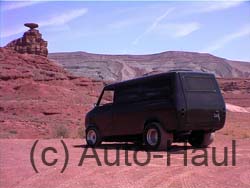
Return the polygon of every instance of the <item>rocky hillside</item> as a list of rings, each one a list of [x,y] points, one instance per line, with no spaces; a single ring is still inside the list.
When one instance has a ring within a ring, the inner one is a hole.
[[[173,69],[190,69],[215,73],[217,77],[230,78],[242,77],[246,78],[250,78],[250,63],[248,62],[233,61],[217,57],[209,54],[189,52],[170,51],[161,53],[148,55],[108,55],[94,54],[83,52],[59,53],[49,53],[49,59],[53,60],[75,75],[83,76],[95,79],[118,81],[136,77],[147,74],[151,74],[163,72]]]
[[[84,131],[84,117],[87,111],[92,108],[103,86],[102,82],[95,81],[85,78],[80,78],[73,76],[63,69],[50,61],[46,57],[30,54],[21,54],[9,49],[0,48],[0,138],[34,138],[68,137],[78,137],[82,135]]]

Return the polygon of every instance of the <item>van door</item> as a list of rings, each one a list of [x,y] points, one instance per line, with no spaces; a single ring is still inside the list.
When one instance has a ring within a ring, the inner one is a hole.
[[[113,131],[114,131],[116,135],[130,135],[140,133],[141,129],[139,125],[143,123],[141,123],[141,117],[140,119],[142,108],[138,102],[140,98],[140,86],[137,84],[127,86],[118,88],[115,92],[115,99],[114,112],[113,110],[114,116],[113,115],[114,124]]]
[[[95,118],[95,124],[99,126],[98,127],[103,137],[104,136],[114,135],[113,128],[113,104],[105,104],[101,106],[97,106],[94,110],[96,115]]]
[[[97,103],[97,107],[94,109],[96,114],[95,120],[95,124],[97,124],[102,134],[102,136],[106,136],[114,135],[113,122],[113,117],[114,99],[114,90],[110,90],[104,89]]]
[[[214,76],[212,74],[192,73],[182,73],[181,75],[187,109],[186,124],[188,126],[196,126],[194,125],[203,126],[210,126],[221,121],[221,115],[224,110],[225,106],[224,101],[222,97],[217,83]]]

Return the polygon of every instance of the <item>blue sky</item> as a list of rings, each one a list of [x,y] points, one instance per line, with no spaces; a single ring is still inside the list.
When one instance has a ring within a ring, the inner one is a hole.
[[[22,25],[27,22],[34,22],[40,25],[39,29],[42,34],[44,39],[48,41],[49,45],[49,52],[59,52],[82,51],[105,54],[148,54],[166,51],[184,51],[205,52],[229,59],[238,60],[250,61],[250,1],[153,1],[134,2],[124,1],[95,2],[77,1],[1,1],[0,28],[0,43],[2,47],[12,40],[21,37],[23,33],[27,29]]]

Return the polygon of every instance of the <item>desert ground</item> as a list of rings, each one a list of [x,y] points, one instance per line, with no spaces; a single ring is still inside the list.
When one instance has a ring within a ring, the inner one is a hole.
[[[143,147],[136,146],[131,143],[104,143],[93,151],[92,148],[88,148],[84,139],[76,138],[78,139],[43,139],[0,139],[0,172],[1,176],[0,181],[0,188],[24,188],[35,187],[39,188],[50,187],[56,187],[60,188],[71,187],[124,187],[128,188],[133,187],[159,187],[188,188],[203,187],[207,188],[211,187],[236,188],[234,187],[247,188],[250,186],[250,142],[249,113],[245,112],[228,112],[226,124],[224,128],[216,133],[215,141],[210,147],[205,150],[196,149],[187,144],[186,146],[182,143],[174,143],[172,147],[169,151],[152,151],[146,152]],[[45,159],[49,164],[56,159],[57,161],[54,165],[49,166],[42,162],[42,153],[47,147],[52,147],[56,149],[56,154],[53,150],[48,150],[45,155]],[[61,172],[65,161],[65,151],[61,141],[63,140],[68,150],[68,163],[62,174]],[[38,140],[33,153],[34,164],[38,172],[37,174],[31,165],[31,153],[33,145]],[[231,110],[239,110],[234,106],[230,106]],[[111,165],[108,164],[119,161],[119,164]],[[208,158],[203,158],[206,153]],[[217,163],[222,163],[220,167]]]
[[[246,188],[250,187],[250,157],[249,138],[241,139],[236,139],[218,132],[215,142],[207,149],[208,159],[207,165],[197,166],[191,162],[195,156],[204,155],[204,151],[194,149],[188,145],[186,151],[183,144],[174,144],[172,149],[168,153],[170,156],[170,165],[167,167],[167,153],[163,151],[151,152],[149,154],[151,158],[148,164],[143,164],[148,158],[147,153],[140,148],[128,143],[116,144],[118,143],[104,143],[103,146],[95,150],[101,163],[101,167],[97,165],[96,158],[85,158],[79,167],[79,163],[84,151],[87,150],[87,155],[93,155],[91,148],[86,148],[84,139],[63,139],[69,151],[69,161],[68,165],[63,173],[61,172],[65,158],[64,150],[59,139],[43,139],[39,141],[35,150],[34,157],[38,173],[33,170],[30,160],[30,154],[31,148],[35,140],[33,139],[0,139],[0,145],[1,161],[0,159],[1,172],[0,187],[9,188],[24,188],[35,187],[39,188],[50,187],[66,188],[67,187],[145,187],[171,187],[175,188],[216,187],[233,188],[237,187]],[[53,166],[47,166],[42,163],[41,158],[41,153],[44,149],[49,146],[57,149],[57,154],[50,151],[45,155],[48,162],[58,159],[57,163]],[[212,147],[216,147],[216,158],[217,162],[222,162],[226,156],[227,165],[217,166],[212,161]],[[116,152],[119,152],[119,166],[110,166],[106,163],[104,157],[107,151],[107,161],[112,162],[115,160]],[[235,166],[233,163],[232,143],[233,138],[236,144]],[[187,151],[187,166],[184,166],[184,152]],[[197,163],[203,162],[203,158],[196,158]],[[227,147],[227,154],[224,153],[224,147]],[[127,166],[126,158],[131,165]],[[157,155],[164,156],[157,159]],[[136,157],[132,157],[136,154]]]
[[[170,151],[161,151],[146,153],[143,147],[134,146],[130,143],[106,143],[95,150],[100,160],[101,166],[97,164],[96,159],[86,158],[80,163],[85,150],[89,155],[93,154],[91,149],[87,150],[84,138],[84,117],[87,111],[91,109],[106,82],[90,78],[74,76],[55,63],[46,58],[30,54],[20,54],[5,48],[0,48],[0,184],[0,188],[59,187],[158,187],[188,188],[203,187],[244,188],[250,187],[250,125],[250,78],[218,78],[219,83],[227,106],[227,118],[225,127],[216,133],[215,142],[206,150],[195,150],[190,146],[185,147],[179,143],[175,143]],[[65,159],[65,151],[61,141],[63,140],[69,151],[68,165],[61,174]],[[34,151],[34,160],[38,173],[33,170],[30,156],[33,144],[39,139]],[[105,163],[105,155],[111,163],[115,158],[118,151],[120,164],[116,166],[110,166]],[[196,164],[202,163],[206,153],[208,162],[200,166]],[[187,166],[184,166],[184,155],[187,151]],[[148,153],[151,158],[147,164],[139,165],[148,159]],[[167,154],[170,154],[170,166],[167,165]],[[222,166],[214,165],[213,155],[218,164],[222,162]],[[42,158],[49,164],[47,166],[42,162]],[[223,164],[224,157],[228,159]],[[132,164],[127,164],[126,159]],[[55,165],[51,164],[56,160]]]

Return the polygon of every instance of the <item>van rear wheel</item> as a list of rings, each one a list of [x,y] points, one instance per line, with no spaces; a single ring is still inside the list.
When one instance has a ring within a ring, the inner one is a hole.
[[[93,127],[89,127],[88,129],[87,127],[86,134],[86,139],[87,145],[92,146],[98,146],[100,145],[102,141],[99,130],[97,128]]]
[[[173,141],[173,135],[172,133],[168,133],[161,127],[159,123],[151,122],[153,123],[150,123],[145,127],[143,135],[144,142],[147,148],[153,150],[166,150],[170,148]]]
[[[208,132],[210,133],[208,133],[201,131],[192,131],[191,135],[189,137],[188,142],[193,146],[199,148],[205,148],[207,147],[213,142],[214,138],[214,133]]]

